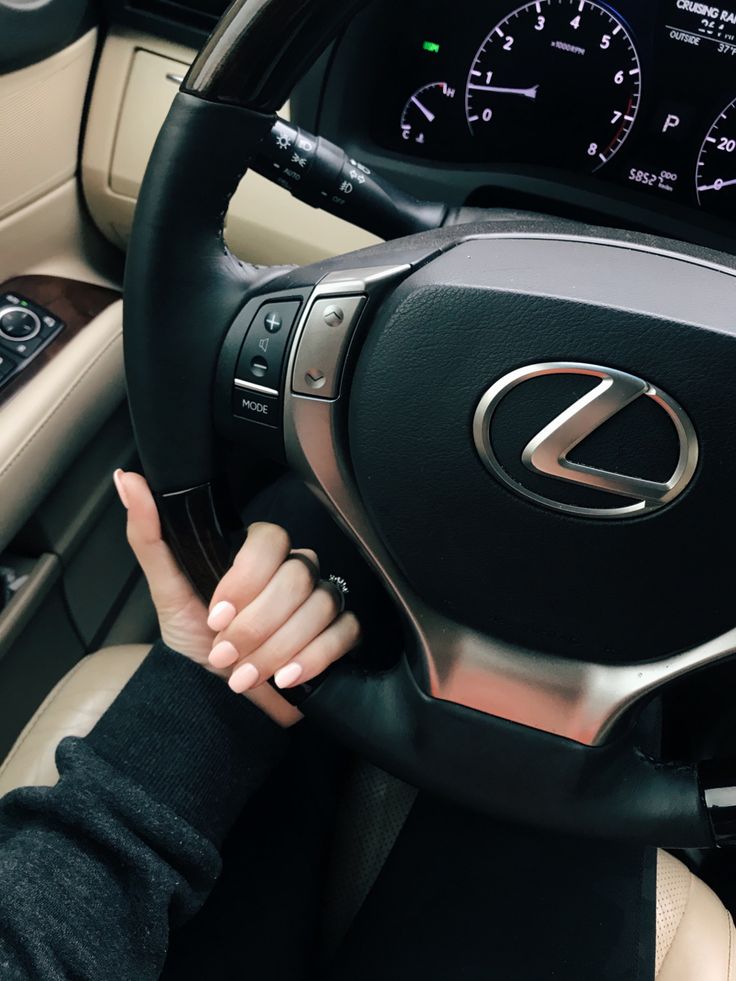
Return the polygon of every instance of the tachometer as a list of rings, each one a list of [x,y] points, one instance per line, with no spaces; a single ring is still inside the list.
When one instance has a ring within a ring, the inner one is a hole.
[[[708,132],[701,148],[697,166],[696,186],[698,201],[702,207],[719,216],[728,219],[736,218],[736,98],[719,115]]]
[[[592,0],[535,0],[515,10],[496,25],[482,43],[471,66],[466,89],[466,115],[472,133],[486,145],[495,159],[539,162],[596,170],[608,162],[623,144],[635,122],[641,95],[641,69],[637,50],[625,24],[612,10]]]

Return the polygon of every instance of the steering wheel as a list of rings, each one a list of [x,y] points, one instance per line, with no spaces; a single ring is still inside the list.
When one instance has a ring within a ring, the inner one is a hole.
[[[280,458],[321,497],[379,575],[404,621],[403,654],[387,669],[345,660],[298,694],[300,707],[365,756],[403,779],[506,819],[562,831],[678,847],[702,847],[729,836],[733,826],[734,768],[667,763],[644,751],[643,709],[660,686],[736,651],[729,544],[736,538],[736,461],[731,392],[736,370],[736,276],[728,258],[679,244],[548,220],[450,222],[447,209],[398,198],[357,161],[277,120],[276,113],[304,71],[362,4],[345,0],[238,0],[230,8],[193,64],[167,117],[144,178],[127,259],[124,337],[129,394],[140,456],[158,502],[168,540],[191,579],[206,599],[230,562],[226,510],[217,489],[227,459],[247,468],[256,450]],[[322,202],[361,220],[401,212],[395,228],[420,232],[306,268],[254,268],[239,261],[223,245],[223,223],[229,199],[247,168],[263,152],[278,170],[279,152],[308,154],[323,173]]]

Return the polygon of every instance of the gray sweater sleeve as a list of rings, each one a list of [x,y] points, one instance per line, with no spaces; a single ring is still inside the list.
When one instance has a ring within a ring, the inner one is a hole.
[[[220,871],[218,846],[248,800],[283,755],[289,736],[243,697],[234,695],[221,680],[159,643],[87,738],[62,740],[56,753],[60,780],[55,787],[16,789],[0,801],[0,976],[3,980],[147,981],[159,977],[166,954],[170,929],[193,915],[204,902]]]

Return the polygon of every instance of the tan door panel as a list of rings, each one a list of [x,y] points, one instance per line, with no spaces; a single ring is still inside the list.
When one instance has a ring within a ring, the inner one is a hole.
[[[59,53],[35,65],[0,76],[0,132],[3,136],[0,154],[0,219],[68,180],[76,171],[81,120],[86,92],[95,49],[96,33],[94,29]],[[9,249],[9,243],[3,239],[0,248]]]
[[[179,86],[179,81],[187,72],[189,64],[162,57],[140,49],[135,54],[119,121],[110,171],[110,188],[113,192],[136,199],[140,188],[141,178],[157,136]]]
[[[157,38],[114,30],[106,40],[97,74],[86,132],[82,165],[83,188],[90,210],[101,231],[112,241],[124,248],[130,231],[137,195],[155,139],[179,87],[177,79],[185,75],[194,53]],[[377,238],[341,220],[293,199],[287,192],[252,172],[248,174],[231,201],[226,230],[228,244],[241,258],[258,263],[307,263],[377,243]]]
[[[89,324],[45,366],[43,370],[0,408],[0,498],[3,502],[0,512],[0,552],[4,548],[30,516],[77,455],[124,398],[122,355],[122,304],[118,301],[105,310]]]

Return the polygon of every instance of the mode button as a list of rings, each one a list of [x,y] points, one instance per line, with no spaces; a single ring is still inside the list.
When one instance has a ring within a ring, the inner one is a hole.
[[[233,392],[233,412],[236,417],[272,428],[279,428],[280,422],[280,400],[278,396],[271,396],[240,388],[235,388]]]

